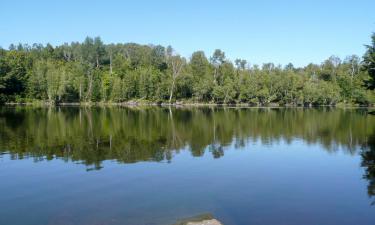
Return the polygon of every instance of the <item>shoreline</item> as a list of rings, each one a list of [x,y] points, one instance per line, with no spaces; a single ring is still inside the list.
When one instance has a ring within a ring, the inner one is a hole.
[[[346,104],[324,105],[304,105],[284,104],[272,103],[264,105],[257,104],[239,103],[230,103],[232,104],[224,103],[213,103],[191,102],[186,102],[162,103],[138,101],[130,101],[126,102],[117,103],[113,102],[69,102],[54,104],[56,103],[44,102],[24,102],[20,103],[14,102],[8,102],[3,104],[3,106],[32,106],[39,107],[37,106],[46,107],[57,107],[66,106],[89,107],[109,107],[113,106],[132,107],[153,106],[160,107],[171,107],[169,106],[178,107],[223,107],[246,108],[317,108],[321,107],[334,108],[368,108],[370,109],[375,108],[375,105],[364,105]]]

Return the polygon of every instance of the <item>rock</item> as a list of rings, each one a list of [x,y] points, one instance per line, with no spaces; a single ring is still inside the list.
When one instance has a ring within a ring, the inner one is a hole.
[[[223,224],[218,221],[219,220],[214,219],[210,219],[212,220],[205,220],[198,222],[189,222],[185,225],[221,225]]]
[[[174,225],[223,225],[222,223],[215,219],[213,217],[211,214],[202,214],[197,216],[196,216],[180,220]]]

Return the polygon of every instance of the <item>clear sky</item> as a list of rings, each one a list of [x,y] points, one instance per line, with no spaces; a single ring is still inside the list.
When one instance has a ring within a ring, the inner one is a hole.
[[[297,66],[303,66],[310,62],[319,63],[331,55],[336,55],[342,58],[351,54],[363,55],[364,51],[363,45],[369,43],[371,33],[375,31],[375,0],[315,0],[307,1],[277,0],[249,1],[233,0],[229,1],[193,0],[188,1],[176,0],[145,0],[119,1],[107,0],[103,1],[65,0],[57,1],[47,0],[43,1],[39,0],[22,1],[18,0],[0,0],[0,46],[7,49],[11,43],[49,43],[56,45],[66,42],[81,41],[87,36],[100,36],[105,43],[130,42],[145,44],[152,44],[171,45],[182,55],[187,57],[196,50],[204,50],[209,57],[216,48],[222,49],[230,59],[243,58],[247,60],[252,64],[260,64],[266,62],[272,62],[285,65],[290,62]]]

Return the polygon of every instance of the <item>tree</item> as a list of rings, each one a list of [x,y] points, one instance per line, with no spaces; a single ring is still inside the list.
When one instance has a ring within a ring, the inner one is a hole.
[[[28,96],[33,99],[38,99],[43,100],[47,99],[47,89],[48,87],[46,77],[47,72],[48,68],[46,64],[46,61],[42,60],[37,60],[34,64],[33,68],[30,73],[28,83]]]
[[[113,80],[113,85],[111,93],[111,100],[115,102],[120,102],[124,100],[123,95],[122,89],[122,85],[123,81],[118,77],[114,77]]]
[[[221,103],[231,103],[235,101],[236,91],[234,86],[236,85],[230,77],[226,77],[223,83],[223,85],[215,85],[213,91],[213,96],[216,102]]]
[[[252,75],[248,74],[244,76],[241,84],[240,85],[240,95],[239,97],[241,102],[246,103],[257,104],[258,102],[256,98],[257,98],[257,88],[258,90],[257,78],[254,76],[250,76]]]
[[[96,68],[100,68],[99,67],[103,59],[102,58],[105,54],[105,48],[102,41],[100,37],[95,37],[93,43],[94,52],[95,56]]]
[[[294,70],[294,65],[292,63],[288,63],[285,67],[285,70],[290,70],[290,71]]]
[[[237,70],[244,70],[247,63],[247,61],[243,59],[236,59],[235,62],[235,64],[237,68]]]
[[[373,33],[371,37],[372,41],[373,42],[369,45],[366,45],[367,50],[364,56],[363,57],[363,67],[366,72],[367,70],[367,72],[370,77],[368,81],[366,82],[367,84],[368,89],[373,90],[375,89],[375,33]]]
[[[213,55],[210,59],[215,69],[214,70],[214,80],[212,81],[216,82],[217,77],[217,73],[219,66],[225,62],[225,53],[219,49],[216,49],[213,54]]]
[[[349,65],[349,72],[352,80],[353,80],[355,75],[359,72],[360,62],[360,60],[358,56],[356,55],[352,55],[347,57],[346,58],[344,62],[345,64]]]
[[[198,80],[205,76],[209,67],[209,63],[203,51],[196,51],[198,52],[194,52],[191,57],[190,64],[193,76]]]
[[[185,63],[185,61],[181,56],[177,55],[173,55],[173,54],[171,51],[172,54],[168,56],[168,58],[167,59],[171,69],[171,83],[169,99],[169,103],[171,103],[175,86],[176,80],[180,75],[181,73],[181,71]]]
[[[162,45],[158,45],[154,47],[153,46],[151,53],[151,62],[154,67],[160,70],[164,70],[167,69],[166,57],[166,52],[165,47],[161,46]]]
[[[28,71],[31,66],[31,62],[26,53],[21,51],[17,51],[13,50],[6,53],[1,56],[0,61],[0,91],[1,99],[7,101],[11,100],[15,100],[15,96],[24,95],[25,90],[27,89]]]
[[[46,73],[47,93],[48,99],[50,103],[54,103],[58,102],[61,98],[61,97],[63,90],[63,86],[61,83],[63,80],[63,72],[61,68],[61,65],[56,65],[58,64],[51,61],[48,61],[46,64],[47,69]]]

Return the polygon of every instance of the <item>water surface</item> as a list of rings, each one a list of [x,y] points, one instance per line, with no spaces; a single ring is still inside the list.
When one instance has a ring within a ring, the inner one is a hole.
[[[332,225],[375,224],[375,157],[375,117],[367,115],[364,109],[341,109],[225,108],[88,108],[70,107],[52,108],[6,107],[0,109],[0,224],[31,225],[55,224],[74,225],[118,224],[125,225],[170,225],[180,219],[209,212],[226,225],[314,225],[319,224]]]

